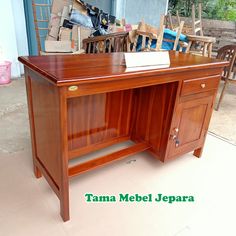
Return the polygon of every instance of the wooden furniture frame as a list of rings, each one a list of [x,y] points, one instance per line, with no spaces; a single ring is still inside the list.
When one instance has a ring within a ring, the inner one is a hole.
[[[51,12],[52,0],[44,0],[43,4],[42,1],[38,2],[37,0],[32,0],[32,4],[34,20],[34,24],[35,28],[37,43],[38,55],[41,55],[42,49],[42,43],[43,39],[45,40],[48,33],[48,26],[50,18]]]
[[[216,109],[218,112],[221,103],[223,99],[225,92],[226,89],[229,83],[233,83],[236,84],[236,80],[232,78],[235,74],[234,71],[234,67],[236,67],[236,45],[227,45],[219,49],[217,56],[218,59],[225,60],[229,61],[229,66],[225,68],[221,77],[221,78],[224,82],[223,88],[221,92],[219,100],[217,104]]]
[[[187,35],[189,41],[186,52],[189,53],[189,52],[194,54],[201,55],[206,57],[210,57],[211,59],[212,53],[213,42],[214,44],[216,41],[216,39],[212,37],[201,36],[195,35]],[[195,43],[199,43],[201,44],[199,50],[197,51],[191,50],[191,48]],[[203,43],[203,47],[201,46]]]
[[[165,22],[166,27],[172,30],[174,30],[178,27],[180,26],[181,21],[180,19],[178,9],[176,12],[177,25],[175,24],[174,24],[172,16],[170,11],[169,10],[166,16],[165,14],[165,20],[166,24]]]
[[[228,62],[171,51],[169,52],[171,64],[169,68],[128,72],[123,64],[124,58],[124,53],[99,54],[93,55],[89,54],[61,56],[20,57],[19,61],[25,65],[26,84],[31,132],[34,173],[37,178],[44,176],[60,200],[61,214],[64,221],[69,220],[69,178],[139,152],[147,150],[155,157],[163,162],[180,156],[193,150],[195,156],[200,157],[202,152],[217,89],[223,68]],[[83,155],[123,141],[132,140],[134,145],[113,153],[69,167],[69,161]]]
[[[134,42],[132,49],[133,52],[135,52],[137,47],[138,40],[141,35],[142,39],[142,44],[141,51],[160,51],[161,49],[163,38],[164,31],[165,27],[164,23],[165,19],[166,18],[162,15],[160,18],[160,24],[159,28],[156,28],[156,29],[150,25],[144,23],[144,21],[140,22],[137,30],[135,30],[135,34],[136,34]],[[151,48],[152,40],[155,39],[157,40],[155,48]],[[146,47],[146,41],[148,42]]]
[[[192,32],[193,30],[192,34],[194,35],[197,35],[199,31],[200,36],[203,36],[202,21],[202,5],[203,4],[199,3],[198,8],[198,20],[196,20],[196,15],[195,4],[192,5]]]
[[[129,51],[129,33],[127,32],[116,32],[118,33],[113,33],[101,36],[99,36],[88,38],[83,40],[83,48],[85,51],[85,53],[91,54],[102,53],[121,52],[125,52]]]
[[[216,38],[212,37],[203,36],[202,14],[202,5],[203,4],[199,3],[198,8],[198,18],[196,21],[196,13],[195,4],[192,5],[192,34],[189,34],[187,35],[189,42],[186,52],[188,52],[192,53],[196,55],[201,55],[207,57],[211,57],[212,55],[212,51],[213,43],[217,42],[216,41]],[[191,47],[197,45],[195,44],[199,44],[197,50],[191,50]]]
[[[164,37],[163,36],[163,41],[170,42],[174,43],[173,48],[174,51],[176,51],[178,47],[179,44],[179,51],[181,51],[184,49],[182,48],[187,48],[188,44],[184,42],[181,42],[180,40],[180,36],[182,32],[182,30],[184,26],[184,21],[181,21],[179,26],[173,29],[174,32],[175,30],[176,34],[177,32],[175,40],[167,39]]]

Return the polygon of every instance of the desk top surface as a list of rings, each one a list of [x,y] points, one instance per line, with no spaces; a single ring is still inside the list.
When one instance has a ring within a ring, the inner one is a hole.
[[[53,83],[59,86],[68,85],[72,83],[82,83],[93,82],[96,78],[96,82],[100,81],[127,78],[134,76],[151,76],[169,73],[182,72],[192,70],[214,68],[218,67],[221,68],[228,64],[227,62],[200,56],[196,56],[186,53],[187,54],[171,51],[169,51],[171,64],[170,67],[166,68],[140,71],[127,72],[124,63],[124,53],[98,54],[68,55],[33,56],[25,57],[19,57],[19,61],[28,67],[44,76]]]

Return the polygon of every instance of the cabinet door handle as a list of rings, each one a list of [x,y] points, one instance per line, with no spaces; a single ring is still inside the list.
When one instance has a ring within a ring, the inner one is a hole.
[[[178,147],[180,143],[180,142],[177,138],[175,141],[175,146]]]
[[[202,87],[204,89],[206,86],[205,82],[204,84],[203,82],[201,85],[201,89]]]

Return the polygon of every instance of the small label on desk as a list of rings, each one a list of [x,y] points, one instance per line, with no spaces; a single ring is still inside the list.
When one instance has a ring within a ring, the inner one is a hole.
[[[67,89],[70,91],[74,91],[78,90],[78,86],[71,86]]]
[[[158,52],[147,52],[129,53],[124,53],[126,65],[127,68],[136,68],[154,66],[162,68],[163,67],[169,67],[170,65],[170,61],[169,52],[167,51],[162,51]]]

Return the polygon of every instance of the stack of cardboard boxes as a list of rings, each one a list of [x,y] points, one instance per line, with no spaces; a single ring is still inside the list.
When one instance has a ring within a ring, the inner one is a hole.
[[[83,39],[87,38],[92,34],[92,29],[84,27],[80,25],[66,25],[69,21],[69,13],[72,7],[73,8],[79,11],[84,14],[87,14],[86,10],[83,5],[79,0],[54,0],[52,5],[51,16],[49,24],[49,32],[45,41],[45,52],[56,52],[75,53],[82,52],[82,43]]]
[[[71,17],[70,13],[75,11],[79,12],[80,18],[88,19],[89,17],[93,17],[93,21],[95,18],[95,22],[100,20],[102,26],[105,20],[107,25],[102,29],[104,33],[112,33],[124,31],[130,31],[130,39],[134,38],[135,34],[133,30],[137,28],[137,25],[126,24],[124,19],[118,20],[113,16],[108,15],[101,10],[85,3],[81,0],[53,0],[49,25],[49,31],[47,37],[45,41],[45,53],[84,53],[83,48],[83,40],[91,36],[95,36],[100,35],[99,30],[94,28],[94,21],[93,24],[90,18],[91,23],[90,27],[86,27],[82,24],[76,24],[70,19]],[[102,12],[102,16],[105,15],[104,20],[102,17],[96,16],[97,12]],[[90,13],[96,14],[92,16],[88,14],[88,8]]]

